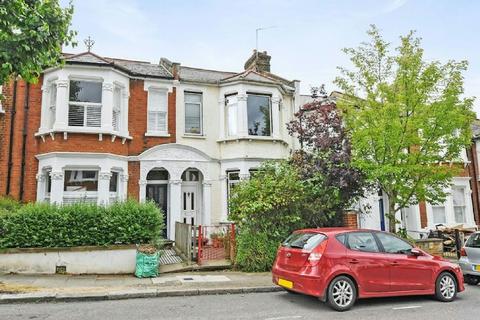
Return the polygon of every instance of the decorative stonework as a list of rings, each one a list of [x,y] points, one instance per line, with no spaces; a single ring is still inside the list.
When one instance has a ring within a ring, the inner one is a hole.
[[[113,85],[112,83],[108,83],[104,82],[102,85],[102,89],[105,91],[113,91]]]
[[[128,182],[129,178],[129,175],[127,174],[120,174],[120,180],[123,182]]]
[[[38,182],[42,182],[46,180],[46,175],[44,174],[38,174],[36,175],[36,179]]]
[[[281,98],[277,96],[273,96],[275,97],[272,97],[272,103],[275,104],[279,104],[281,102]]]
[[[182,183],[182,180],[169,180],[168,182],[169,184],[178,185]]]
[[[248,95],[246,94],[238,94],[237,96],[237,100],[240,101],[247,101],[248,97]]]
[[[69,81],[67,80],[59,80],[55,81],[55,82],[57,86],[57,88],[67,88],[69,84]]]
[[[60,171],[56,172],[51,172],[50,175],[52,180],[63,180],[64,178],[64,173]]]
[[[99,172],[98,176],[99,180],[110,180],[111,176],[112,176],[111,172],[107,172],[101,171],[103,172]]]

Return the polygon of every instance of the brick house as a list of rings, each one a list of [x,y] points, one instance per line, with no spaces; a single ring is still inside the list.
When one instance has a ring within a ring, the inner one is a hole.
[[[286,80],[270,72],[270,56],[265,52],[253,51],[242,72],[227,72],[187,67],[162,58],[158,64],[146,62],[102,57],[90,52],[64,55],[65,65],[48,69],[43,72],[37,84],[27,84],[20,80],[13,80],[2,87],[4,98],[0,110],[0,195],[8,195],[23,201],[46,201],[59,204],[82,201],[107,204],[130,197],[141,201],[152,199],[164,210],[168,237],[173,240],[176,220],[205,225],[227,221],[227,203],[230,190],[242,179],[247,179],[263,160],[286,158],[296,143],[289,135],[284,125],[293,115],[299,90],[299,82]]]

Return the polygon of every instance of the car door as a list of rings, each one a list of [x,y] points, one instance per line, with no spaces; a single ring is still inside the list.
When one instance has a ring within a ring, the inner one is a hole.
[[[388,262],[388,266],[390,277],[390,291],[430,290],[434,284],[433,273],[434,267],[432,262],[425,257],[412,255],[411,252],[413,246],[404,240],[397,237],[391,234],[380,232],[374,233],[381,245],[385,258]]]
[[[388,267],[387,269],[388,262],[384,259],[384,255],[380,252],[380,248],[372,232],[358,231],[360,232],[351,232],[346,234],[346,245],[347,247],[346,262],[358,281],[360,290],[366,293],[384,292],[389,291],[389,283],[390,281]]]

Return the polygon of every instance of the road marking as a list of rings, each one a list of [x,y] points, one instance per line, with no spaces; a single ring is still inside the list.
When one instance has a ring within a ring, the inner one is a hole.
[[[398,310],[411,309],[420,308],[423,306],[407,306],[403,307],[399,307],[391,308],[394,310]]]
[[[264,320],[280,320],[295,319],[299,319],[303,317],[301,316],[285,316],[281,317],[267,318]]]

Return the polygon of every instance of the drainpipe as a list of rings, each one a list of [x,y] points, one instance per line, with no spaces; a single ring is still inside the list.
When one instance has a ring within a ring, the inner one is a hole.
[[[6,195],[10,195],[12,164],[13,166],[12,160],[14,127],[16,111],[17,89],[17,81],[16,76],[14,82],[13,87],[13,92],[11,112],[10,127],[9,141],[8,164],[7,176],[6,187]]]
[[[30,84],[26,83],[25,95],[23,124],[22,139],[21,167],[20,174],[20,186],[19,197],[20,201],[23,201],[24,189],[25,166],[26,162],[25,160],[26,156],[26,145],[28,126],[29,104],[29,96]]]

